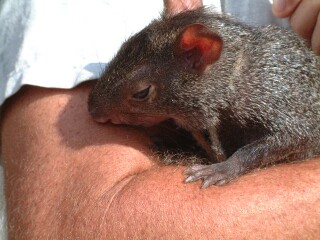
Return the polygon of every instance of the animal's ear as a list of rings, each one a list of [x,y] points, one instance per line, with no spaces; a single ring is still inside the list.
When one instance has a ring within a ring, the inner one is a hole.
[[[222,50],[223,46],[223,42],[221,37],[216,33],[211,30],[207,27],[201,24],[191,24],[185,28],[177,38],[175,53],[177,57],[181,59],[186,65],[187,69],[195,71],[201,73],[210,65],[217,61],[220,57]]]

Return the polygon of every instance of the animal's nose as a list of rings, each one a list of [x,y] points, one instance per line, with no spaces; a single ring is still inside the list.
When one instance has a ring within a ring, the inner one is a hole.
[[[123,123],[119,117],[110,115],[105,115],[107,116],[94,117],[94,120],[101,123],[105,123],[110,122],[114,124],[123,124]]]
[[[97,107],[91,107],[93,106],[89,104],[89,108],[88,109],[90,113],[90,114],[94,120],[101,123],[105,123],[110,122],[114,124],[123,124],[123,122],[121,120],[121,115],[117,114],[109,114],[104,111],[104,110]]]
[[[94,108],[89,109],[89,111],[92,118],[96,121],[101,123],[105,123],[110,121],[111,120],[110,116],[103,114],[101,114],[101,112]]]
[[[102,116],[104,117],[93,117],[95,121],[102,123],[106,123],[110,121],[111,120],[113,120],[111,118],[107,116]]]
[[[117,117],[110,117],[109,120],[114,124],[122,124],[123,122]]]

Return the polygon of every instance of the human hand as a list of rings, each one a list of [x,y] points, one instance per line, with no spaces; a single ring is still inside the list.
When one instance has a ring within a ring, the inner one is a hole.
[[[307,40],[314,52],[318,55],[320,55],[320,0],[274,0],[272,8],[274,15],[279,18],[284,18],[289,17],[291,26],[294,31]]]
[[[175,15],[183,11],[196,9],[202,6],[203,6],[203,4],[202,0],[164,0],[165,12],[170,15]]]

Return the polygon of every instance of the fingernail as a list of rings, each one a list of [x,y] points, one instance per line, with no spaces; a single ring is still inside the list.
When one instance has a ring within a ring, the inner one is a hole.
[[[192,171],[188,168],[184,170],[183,173],[183,174],[188,175],[192,173]]]
[[[283,12],[286,8],[286,1],[284,0],[274,0],[273,2],[273,6],[274,10],[276,10],[278,12]]]

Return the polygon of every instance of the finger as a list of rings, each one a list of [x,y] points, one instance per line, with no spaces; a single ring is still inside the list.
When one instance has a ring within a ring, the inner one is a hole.
[[[311,40],[311,45],[314,52],[318,55],[320,55],[320,12],[317,19],[317,21],[316,26],[315,26]]]
[[[279,18],[285,18],[291,16],[291,15],[295,10],[298,6],[302,0],[275,0],[273,1],[272,10],[274,15]]]
[[[311,39],[317,20],[320,9],[320,1],[306,0],[308,1],[302,1],[292,15],[290,19],[290,23],[294,31],[304,38],[308,40],[309,44],[311,40]]]
[[[202,0],[164,0],[165,13],[168,15],[175,15],[181,12],[189,10],[193,10],[203,6],[203,4]]]

